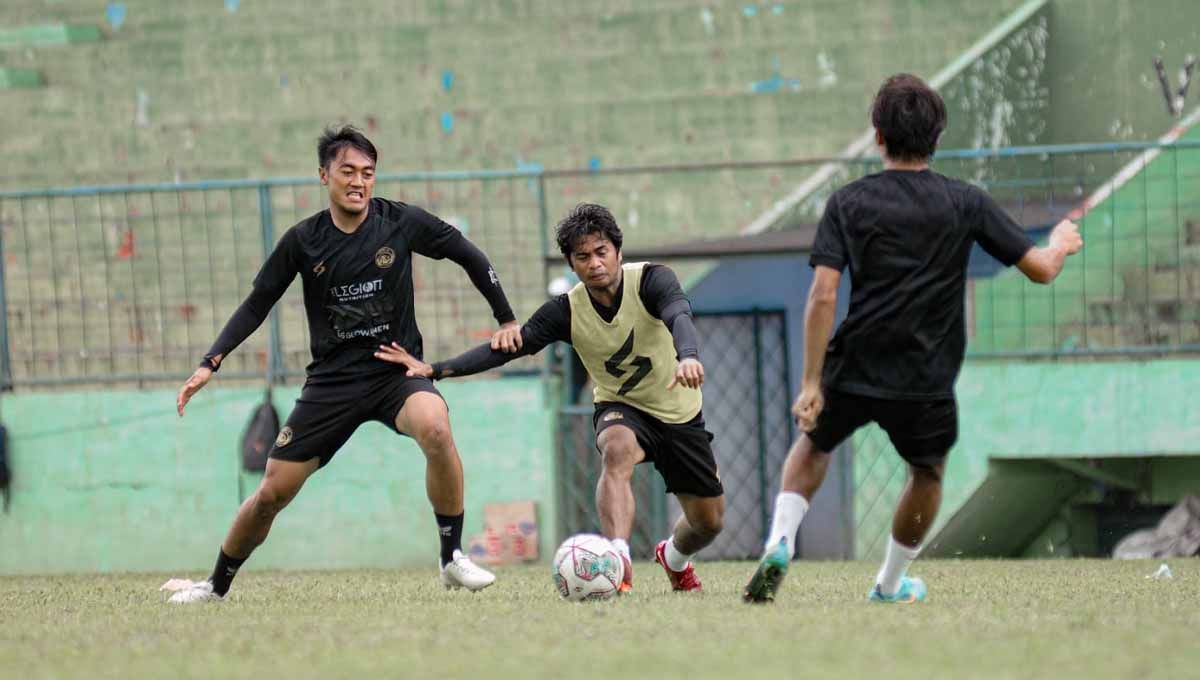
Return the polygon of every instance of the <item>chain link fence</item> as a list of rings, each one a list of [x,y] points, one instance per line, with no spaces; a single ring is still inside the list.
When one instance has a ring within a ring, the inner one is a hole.
[[[701,338],[701,351],[706,375],[703,412],[708,430],[714,433],[713,445],[726,498],[725,530],[700,556],[709,559],[740,559],[758,556],[770,521],[777,477],[792,437],[788,380],[789,360],[786,339],[786,315],[778,311],[750,310],[715,314],[696,314],[696,325]],[[595,509],[595,490],[601,467],[592,422],[591,404],[570,404],[560,411],[558,463],[560,521],[558,529],[561,536],[582,532],[598,532],[600,528]],[[650,558],[655,544],[670,534],[673,521],[683,512],[674,498],[666,496],[663,482],[651,464],[638,465],[632,485],[638,510],[630,543],[634,555]]]
[[[262,259],[287,227],[323,208],[327,193],[314,179],[234,181],[0,193],[0,387],[173,382],[188,374],[246,293]],[[1200,143],[1184,123],[1178,141],[940,152],[934,170],[983,186],[1038,239],[1061,217],[1077,219],[1087,245],[1052,287],[1032,284],[985,256],[973,257],[967,298],[969,353],[974,356],[1017,356],[1200,351],[1200,196],[1193,189],[1200,177]],[[529,170],[380,176],[376,194],[421,205],[460,228],[492,258],[518,315],[527,316],[546,298],[553,223],[578,201],[608,204],[634,244],[649,247],[749,232],[776,198],[832,164],[839,171],[812,190],[787,219],[811,226],[835,187],[879,168],[878,159],[860,158],[565,171]],[[450,356],[486,339],[495,326],[487,305],[456,265],[414,257],[417,317],[431,358]],[[226,377],[257,378],[271,368],[277,379],[300,378],[310,357],[299,283],[288,291],[272,319],[226,362]],[[537,362],[522,359],[505,370],[534,370]]]
[[[33,387],[73,384],[144,384],[179,380],[189,374],[248,291],[263,259],[287,228],[326,207],[327,191],[313,179],[263,182],[241,181],[11,193],[0,195],[0,242],[4,312],[0,329],[0,386]],[[490,256],[517,311],[539,304],[545,292],[540,255],[546,248],[537,179],[520,173],[446,174],[379,177],[377,195],[421,205],[460,229]],[[456,264],[414,257],[416,311],[429,357],[446,357],[487,339],[496,326],[489,307]],[[264,324],[223,365],[225,378],[261,378],[270,370],[277,380],[302,377],[311,358],[299,276]],[[506,370],[535,370],[535,361],[515,361]]]
[[[969,356],[1049,356],[1200,352],[1200,197],[1193,189],[1200,180],[1200,134],[1187,131],[1200,117],[1198,113],[1173,133],[1183,138],[1170,142],[1004,148],[993,151],[940,151],[932,163],[935,171],[984,187],[1035,239],[1044,242],[1047,232],[1062,218],[1077,222],[1086,244],[1051,287],[1032,283],[1014,270],[1003,270],[994,260],[977,251],[972,257],[967,295]],[[855,158],[821,166],[837,170],[815,187],[788,217],[792,226],[815,223],[832,191],[852,180],[880,169],[875,161]]]

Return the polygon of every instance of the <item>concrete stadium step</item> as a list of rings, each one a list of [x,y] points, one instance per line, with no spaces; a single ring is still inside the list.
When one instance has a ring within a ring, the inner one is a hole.
[[[60,23],[48,23],[20,26],[4,25],[3,15],[0,15],[0,50],[46,47],[98,42],[103,38],[99,27],[95,25],[71,25]]]
[[[0,90],[31,89],[42,88],[45,83],[40,72],[34,69],[14,68],[8,68],[0,67]]]
[[[68,148],[95,148],[91,167],[111,166],[113,157],[125,155],[130,174],[162,177],[162,157],[174,156],[174,166],[203,165],[219,164],[211,155],[186,158],[178,144],[187,137],[168,127],[220,120],[257,131],[281,125],[278,114],[260,117],[283,99],[290,109],[319,112],[330,103],[289,92],[320,91],[316,83],[337,78],[349,88],[378,91],[380,81],[415,94],[378,106],[387,115],[408,110],[414,120],[382,129],[413,128],[410,139],[428,138],[426,155],[439,167],[479,167],[478,150],[512,135],[512,116],[524,115],[530,126],[568,143],[579,143],[573,125],[561,131],[528,117],[528,110],[551,110],[556,121],[597,118],[587,111],[600,102],[611,119],[636,116],[647,106],[696,112],[679,126],[695,126],[694,137],[737,139],[756,153],[830,152],[866,105],[859,88],[834,86],[816,96],[780,97],[762,94],[753,99],[775,100],[775,106],[744,102],[751,82],[769,77],[779,56],[783,75],[814,84],[821,76],[814,56],[830,38],[814,27],[828,23],[837,34],[853,33],[863,49],[829,52],[843,83],[857,82],[895,59],[881,45],[899,35],[941,22],[957,27],[938,46],[939,54],[922,54],[930,69],[954,56],[972,37],[957,16],[953,21],[878,0],[873,4],[894,23],[886,29],[856,13],[846,16],[832,5],[780,4],[781,13],[751,19],[733,7],[716,11],[716,35],[708,34],[700,3],[678,2],[648,10],[630,3],[600,10],[587,3],[566,3],[564,7],[522,6],[548,12],[546,19],[465,21],[452,54],[429,36],[427,28],[412,29],[412,12],[452,14],[466,8],[414,2],[394,10],[380,2],[345,6],[347,12],[371,14],[378,29],[340,41],[320,39],[325,29],[318,14],[270,4],[246,3],[232,16],[218,5],[206,10],[130,3],[125,24],[106,41],[77,56],[70,51],[45,52],[43,68],[52,87],[72,84],[88,93],[60,89],[48,103],[0,102],[0,113],[23,120],[33,106],[42,114],[52,110],[70,122],[81,98],[92,111],[96,125],[79,131],[89,144],[55,142],[65,130],[32,130],[36,149],[50,148],[65,161]],[[592,16],[561,36],[571,48],[568,57],[509,60],[498,70],[496,52],[519,52],[561,33],[562,16]],[[138,94],[128,86],[132,76],[144,83],[148,128],[131,156],[109,131],[135,120]],[[635,124],[617,127],[612,146],[624,150],[629,163],[646,162],[629,152],[660,138],[662,131]],[[772,149],[784,120],[806,119],[808,145]],[[439,109],[459,112],[449,146],[440,143]],[[231,110],[204,92],[220,93],[248,103],[238,114],[211,113]],[[261,157],[249,159],[246,174],[293,174],[296,170],[265,171]],[[1002,9],[972,7],[962,10],[982,18],[1003,15]],[[441,70],[455,71],[455,86],[449,93],[441,90]],[[249,21],[259,10],[297,20]],[[196,33],[179,38],[176,28],[194,25]],[[221,22],[229,30],[211,31],[203,21]],[[513,142],[497,156],[511,163]],[[288,162],[309,167],[307,152]],[[745,107],[762,108],[764,115],[744,115]],[[236,32],[243,23],[254,31],[243,35]],[[324,122],[332,118],[328,112],[312,116]],[[134,27],[161,27],[140,34]],[[247,72],[244,64],[267,64]],[[671,111],[653,116],[671,121]],[[405,27],[387,25],[392,16]]]

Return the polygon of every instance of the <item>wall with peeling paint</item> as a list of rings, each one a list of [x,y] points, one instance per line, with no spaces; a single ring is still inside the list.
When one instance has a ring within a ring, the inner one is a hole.
[[[987,478],[989,458],[1138,458],[1162,456],[1200,457],[1200,421],[1196,417],[1195,385],[1200,384],[1200,362],[1183,359],[1153,359],[1149,360],[1059,360],[1039,362],[968,360],[956,385],[960,416],[960,438],[947,460],[943,501],[934,530],[935,534]],[[894,508],[906,478],[904,466],[879,428],[871,425],[853,436],[855,489],[856,557],[873,558],[882,555]],[[1190,479],[1161,480],[1146,501],[1169,505],[1188,493],[1200,493],[1200,478],[1195,477],[1193,464]]]
[[[260,388],[224,387],[218,381],[196,397],[184,419],[175,416],[173,390],[5,394],[0,405],[8,431],[13,482],[9,512],[0,514],[0,574],[77,572],[164,571],[193,575],[208,571],[240,500],[254,489],[259,475],[239,472],[239,440],[250,415],[263,396]],[[374,422],[362,426],[328,466],[317,473],[275,523],[269,541],[253,555],[248,567],[292,569],[435,565],[438,540],[424,485],[424,458],[413,442]],[[481,530],[483,503],[528,499],[538,501],[541,526],[553,527],[552,414],[543,398],[544,385],[536,376],[440,383],[450,405],[452,426],[465,466],[467,501],[465,537]],[[274,400],[283,420],[300,388],[278,388]],[[553,548],[554,531],[542,531],[542,554]]]
[[[1179,72],[1187,56],[1200,54],[1200,4],[1190,0],[1159,0],[1149,3],[1120,0],[1053,0],[1050,5],[1051,45],[1047,60],[1047,78],[1052,85],[1051,106],[1047,111],[1050,139],[1056,143],[1147,140],[1161,136],[1172,124],[1153,65],[1153,58],[1162,55],[1173,86],[1178,86]],[[1192,86],[1186,101],[1186,111],[1200,106],[1200,88]]]

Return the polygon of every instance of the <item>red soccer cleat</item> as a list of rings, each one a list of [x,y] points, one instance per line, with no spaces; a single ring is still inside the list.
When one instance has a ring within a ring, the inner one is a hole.
[[[655,560],[662,566],[668,577],[675,592],[703,592],[702,584],[695,574],[693,565],[689,563],[683,571],[674,571],[667,564],[665,553],[666,542],[665,540],[658,543],[655,550]]]
[[[622,581],[618,588],[618,594],[625,594],[631,592],[633,588],[633,578],[631,561],[625,556],[621,555],[623,566],[623,576]]]

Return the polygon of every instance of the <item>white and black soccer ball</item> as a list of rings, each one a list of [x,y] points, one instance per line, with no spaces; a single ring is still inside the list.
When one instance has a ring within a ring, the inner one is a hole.
[[[620,554],[608,539],[594,534],[577,534],[566,539],[556,551],[553,562],[553,579],[560,595],[569,601],[602,600],[616,595],[624,575],[624,565]]]

